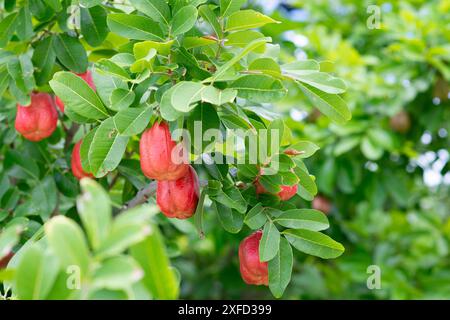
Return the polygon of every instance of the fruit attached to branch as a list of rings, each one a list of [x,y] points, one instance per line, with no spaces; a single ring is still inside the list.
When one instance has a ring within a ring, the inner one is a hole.
[[[54,105],[52,97],[46,93],[31,93],[31,104],[28,106],[24,106],[17,104],[17,112],[15,122],[15,127],[17,131],[30,141],[40,141],[52,135],[57,126],[58,115]]]
[[[268,285],[268,262],[260,262],[259,248],[259,244],[262,236],[262,232],[263,231],[259,230],[246,238],[242,241],[239,247],[239,255],[240,271],[242,278],[247,284],[254,285]]]
[[[281,187],[281,191],[276,194],[277,197],[282,201],[286,201],[290,199],[296,194],[298,189],[298,185],[289,186],[287,185],[283,185],[279,187]],[[258,195],[261,194],[269,194],[269,193],[259,181],[258,178],[254,183],[256,188],[256,192]]]
[[[82,141],[83,140],[79,140],[75,145],[72,152],[71,162],[71,166],[72,172],[75,177],[80,180],[85,177],[93,177],[93,175],[84,171],[82,165],[80,153],[80,149]]]
[[[179,179],[186,175],[189,169],[187,154],[186,150],[181,143],[178,144],[174,141],[172,139],[168,124],[165,121],[160,123],[156,122],[153,126],[145,131],[140,140],[140,162],[143,173],[150,179],[163,180],[169,180],[171,181]]]
[[[170,218],[186,219],[192,217],[195,213],[199,198],[199,184],[198,177],[194,169],[189,165],[187,172],[184,176],[177,180],[167,181],[169,180],[158,181],[156,195],[157,203],[164,215]]]

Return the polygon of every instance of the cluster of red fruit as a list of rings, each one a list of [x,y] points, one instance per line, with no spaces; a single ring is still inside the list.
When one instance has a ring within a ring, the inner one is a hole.
[[[55,100],[50,94],[33,92],[31,95],[31,103],[27,106],[17,105],[17,112],[15,122],[15,129],[27,139],[35,142],[40,141],[51,136],[57,127],[58,114],[55,105],[55,103],[63,114],[64,112],[64,104],[57,96]],[[74,147],[72,154],[71,168],[73,173],[76,178],[80,179],[84,177],[92,177],[92,175],[83,171],[81,163],[80,153],[81,139]],[[95,90],[91,72],[89,70],[85,73],[77,75],[83,79]]]
[[[163,214],[170,218],[186,219],[192,217],[195,213],[199,198],[199,184],[198,177],[193,167],[188,164],[188,155],[182,143],[176,143],[172,139],[168,124],[164,122],[157,122],[144,132],[140,141],[140,160],[142,172],[149,178],[157,180],[156,200]],[[34,141],[39,141],[50,136],[56,128],[58,117],[55,105],[64,113],[64,104],[58,97],[54,100],[51,95],[44,93],[32,93],[30,106],[17,105],[17,113],[15,125],[16,130],[29,140]],[[260,262],[259,255],[259,243],[262,236],[262,231],[257,231],[242,241],[239,248],[240,269],[242,277],[247,284],[268,285],[268,269],[267,262]],[[92,174],[85,172],[82,167],[80,154],[81,140],[75,144],[72,154],[71,168],[74,176],[79,179],[86,177],[92,177]],[[296,194],[298,186],[281,186],[281,190],[276,196],[283,201],[289,200]],[[77,74],[83,79],[95,90],[95,86],[93,82],[91,73],[89,71],[83,74]],[[257,194],[267,194],[268,192],[257,178],[254,182]]]
[[[148,178],[157,180],[157,186],[156,197],[157,203],[164,215],[170,218],[186,219],[192,217],[195,213],[199,198],[199,184],[198,177],[194,169],[188,163],[187,153],[182,143],[176,143],[172,139],[168,124],[165,122],[156,123],[144,132],[140,141],[140,158],[141,168],[143,172]]]

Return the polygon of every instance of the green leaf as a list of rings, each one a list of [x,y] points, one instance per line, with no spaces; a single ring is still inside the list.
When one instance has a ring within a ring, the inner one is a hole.
[[[88,61],[86,52],[84,48],[77,38],[72,37],[67,34],[58,34],[54,35],[53,48],[59,61],[67,68],[72,71],[76,73],[82,73],[86,72],[88,65]]]
[[[64,270],[71,265],[80,268],[80,273],[83,278],[86,276],[89,268],[90,258],[86,240],[80,227],[73,221],[63,216],[57,216],[49,221],[45,226],[45,232],[49,246],[58,258],[61,266]]]
[[[299,60],[301,61],[296,61],[291,63],[285,64],[281,66],[282,72],[286,75],[295,78],[297,77],[319,72],[320,71],[320,67],[319,63],[314,60]]]
[[[173,269],[171,268],[170,263],[163,241],[163,239],[156,225],[150,225],[150,233],[145,240],[131,248],[131,254],[139,263],[145,274],[143,280],[145,286],[156,299],[177,299],[179,294],[179,287],[177,278]]]
[[[329,94],[321,91],[309,85],[304,83],[302,84],[298,83],[300,87],[313,104],[316,107],[323,113],[331,119],[337,123],[341,124],[345,123],[351,119],[351,113],[348,107],[345,102],[340,96],[336,95]]]
[[[151,226],[148,225],[150,218],[160,211],[156,206],[144,205],[139,206],[121,213],[113,222],[109,234],[97,251],[97,256],[101,258],[108,257],[112,257],[122,253],[130,247],[144,240],[149,234],[151,230]]]
[[[145,58],[148,58],[153,48],[155,50],[160,54],[166,56],[170,54],[170,50],[175,40],[170,40],[165,42],[145,41],[136,43],[133,48],[133,52],[136,59],[137,60]]]
[[[195,213],[194,218],[196,228],[199,234],[200,238],[204,239],[203,213],[204,215],[204,204],[206,197],[206,189],[202,189],[200,196]]]
[[[79,0],[81,6],[87,8],[88,8],[99,5],[105,0]]]
[[[16,171],[19,170],[23,171],[25,178],[29,178],[33,180],[38,181],[39,180],[40,172],[39,167],[36,162],[32,159],[28,158],[24,158],[22,154],[12,148],[7,150],[5,157],[5,164],[7,160],[12,164],[12,168]],[[15,169],[18,167],[19,169]]]
[[[58,194],[55,182],[52,176],[47,176],[40,182],[36,186],[33,190],[31,194],[33,207],[33,212],[36,212],[36,214],[39,214],[44,221],[48,220],[50,216],[56,208],[57,202],[57,198]]]
[[[25,41],[30,39],[33,35],[33,30],[32,19],[29,8],[28,6],[25,6],[21,8],[17,17],[16,28],[16,33],[18,37],[21,41]]]
[[[17,297],[22,300],[44,300],[50,291],[56,279],[59,269],[58,262],[56,258],[47,253],[36,244],[25,249],[17,266],[15,277],[16,284],[15,285]]]
[[[247,226],[254,230],[260,229],[266,222],[267,220],[267,215],[265,214],[265,210],[261,203],[259,203],[251,209],[245,217],[244,222]]]
[[[246,0],[220,0],[220,13],[222,17],[226,17],[240,10],[240,8],[248,1]]]
[[[127,81],[131,79],[129,73],[123,68],[111,60],[109,59],[100,59],[96,64],[96,70],[100,73],[116,77]]]
[[[287,239],[296,249],[305,253],[319,257],[324,259],[328,259],[335,258],[339,256],[343,253],[345,249],[341,244],[335,241],[328,236],[318,232],[308,230],[296,229],[298,230],[291,229],[283,231],[283,233]]]
[[[11,253],[14,247],[19,241],[21,232],[23,231],[21,226],[18,226],[14,225],[9,227],[5,227],[0,234],[0,260],[4,257]]]
[[[265,44],[272,41],[273,40],[269,37],[265,37],[263,38],[259,38],[252,41],[245,46],[242,50],[226,63],[217,69],[216,73],[209,79],[206,79],[205,82],[208,81],[213,82],[220,78],[221,77],[235,64],[251,52],[255,50]]]
[[[318,72],[314,72],[316,73],[312,73],[301,75],[295,76],[295,79],[301,82],[305,83],[322,91],[331,94],[338,94],[343,93],[348,89],[344,81],[338,78],[332,76],[326,73]]]
[[[243,11],[238,11],[230,15],[227,21],[225,30],[226,32],[243,30],[250,29],[258,28],[270,23],[279,23],[279,22],[259,12],[252,10],[241,10]]]
[[[173,91],[171,91],[171,104],[175,110],[184,113],[188,112],[195,108],[196,104],[201,100],[201,94],[205,88],[202,84],[197,82],[193,82],[183,81],[174,86]]]
[[[162,118],[168,121],[174,121],[183,116],[183,113],[175,109],[172,104],[172,98],[173,94],[177,87],[177,85],[173,86],[169,89],[170,90],[165,91],[161,99],[160,106],[160,110]],[[182,83],[181,81],[179,84]]]
[[[143,16],[131,15],[119,13],[109,14],[107,18],[107,23],[111,31],[123,37],[131,39],[140,40],[148,40],[163,41],[163,34],[160,27],[157,23],[150,19]]]
[[[131,108],[118,112],[114,117],[114,123],[120,135],[127,136],[132,136],[137,135],[144,131],[150,121],[153,111],[154,105],[144,104],[143,106],[136,108]]]
[[[346,136],[348,137],[344,137],[334,145],[334,149],[333,153],[335,157],[338,157],[348,152],[360,144],[361,140],[361,136]]]
[[[56,58],[56,54],[53,48],[53,41],[54,39],[51,35],[39,41],[33,53],[32,61],[34,65],[35,69],[35,77],[37,85],[42,85],[47,83],[51,79],[52,72]]]
[[[57,72],[49,83],[55,93],[63,102],[66,108],[72,110],[73,112],[89,119],[93,119],[97,120],[105,118],[109,116],[99,97],[96,94],[85,81],[73,73],[67,72]]]
[[[240,213],[245,213],[247,209],[247,202],[246,202],[238,188],[232,185],[231,186],[225,187],[214,196],[210,195],[210,198],[228,207],[236,210]]]
[[[210,103],[217,106],[220,106],[227,103],[232,103],[235,99],[237,95],[238,91],[231,89],[228,88],[224,90],[220,90],[212,86],[206,86],[203,91],[202,90],[201,97],[202,101]]]
[[[53,11],[58,12],[62,10],[62,5],[60,0],[44,0],[45,2]],[[102,1],[98,0],[81,0],[80,3],[85,7],[87,7],[88,6],[83,3],[88,2],[93,5],[95,5],[92,3],[98,3]]]
[[[301,186],[309,193],[314,196],[318,193],[317,187],[314,181],[308,172],[307,172],[303,169],[298,166],[294,168],[295,175],[296,174],[300,180],[299,185]]]
[[[282,182],[281,177],[282,176],[276,175],[264,175],[260,176],[259,181],[264,188],[267,192],[272,194],[276,194],[281,191],[281,187],[280,186]]]
[[[215,13],[213,11],[210,5],[206,4],[202,6],[201,6],[198,11],[201,16],[213,29],[218,39],[222,39],[223,35],[222,29],[220,24]],[[215,41],[212,42],[215,43]]]
[[[28,0],[31,12],[36,19],[43,22],[46,22],[50,20],[54,14],[53,8],[47,5],[46,1],[38,0]]]
[[[212,45],[217,43],[218,42],[214,40],[209,38],[201,37],[190,37],[184,36],[183,39],[182,46],[186,49],[188,50],[194,48],[207,46]]]
[[[95,177],[99,178],[106,175],[117,167],[122,159],[124,153],[129,139],[129,137],[120,135],[115,125],[113,118],[108,118],[107,120],[103,121],[96,131],[91,144],[90,144],[88,156],[91,171]]]
[[[111,108],[112,110],[119,111],[124,111],[130,107],[133,103],[135,99],[135,95],[134,91],[131,91],[126,89],[118,88],[113,91],[110,98]]]
[[[91,179],[83,179],[80,183],[83,194],[77,198],[77,210],[87,234],[93,249],[97,249],[107,237],[110,229],[112,214],[110,199],[108,195],[98,183]]]
[[[299,152],[302,152],[296,157],[303,158],[308,158],[315,154],[320,148],[315,144],[309,141],[299,141],[287,148],[289,150],[295,150]]]
[[[198,12],[196,8],[192,5],[188,5],[180,9],[174,16],[172,20],[171,27],[171,32],[173,36],[176,36],[187,32],[192,29],[195,24],[197,20]]]
[[[215,138],[211,137],[211,141],[206,141],[207,137],[206,133],[211,129],[219,130],[220,126],[220,120],[214,107],[210,105],[202,103],[193,110],[190,114],[187,120],[187,128],[193,141],[190,142],[193,147],[195,152],[199,154],[210,151],[214,147],[211,145],[215,143]],[[197,139],[196,141],[195,137],[203,137],[203,139]]]
[[[268,220],[263,230],[263,235],[259,244],[259,249],[260,261],[263,262],[269,261],[275,257],[279,249],[280,238],[280,234],[277,228],[271,220]]]
[[[10,75],[15,81],[17,88],[24,94],[28,96],[30,92],[34,89],[35,85],[35,80],[33,76],[33,72],[34,70],[32,62],[28,54],[21,54],[17,58],[12,60],[7,64],[7,68]],[[29,103],[25,104],[28,105]]]
[[[305,229],[313,231],[321,231],[326,229],[330,226],[327,218],[322,212],[312,209],[292,209],[284,212],[273,221],[287,228],[298,229]]]
[[[92,72],[93,78],[97,91],[97,92],[103,103],[111,109],[111,102],[110,98],[114,90],[119,89],[124,89],[128,90],[128,86],[125,81],[116,77],[104,74],[100,74],[98,71]],[[113,111],[118,111],[117,109]]]
[[[276,255],[273,259],[269,261],[268,265],[269,281],[269,287],[273,295],[277,298],[281,298],[286,288],[290,282],[291,278],[293,263],[293,254],[291,246],[287,240],[283,236],[280,241],[279,249]]]
[[[10,80],[9,72],[8,74],[7,70],[2,70],[4,71],[0,71],[0,96],[3,96],[3,94],[7,88]]]
[[[263,103],[266,102],[272,102],[280,99],[286,95],[287,91],[284,87],[281,81],[266,75],[246,75],[242,77],[230,84],[230,88],[238,90],[238,96],[250,101]]]
[[[226,231],[234,234],[237,233],[242,229],[244,216],[240,213],[238,211],[234,210],[229,207],[218,202],[213,202],[213,208],[216,212],[218,216],[219,220],[223,227]]]
[[[97,288],[104,288],[114,290],[130,288],[129,286],[138,281],[143,277],[143,272],[135,260],[127,256],[118,256],[106,260],[102,264],[95,272],[93,278],[93,285]]]
[[[83,170],[88,173],[92,173],[92,171],[89,160],[89,151],[91,144],[93,140],[98,127],[94,127],[89,133],[88,131],[87,135],[83,138],[82,143],[80,149],[80,154],[82,166]]]
[[[373,142],[371,138],[366,136],[362,139],[361,144],[361,151],[366,158],[374,161],[378,160],[382,157],[384,153],[384,149],[378,145],[374,142]]]
[[[130,0],[131,4],[139,11],[145,14],[157,22],[162,23],[169,27],[169,22],[171,17],[170,10],[169,6],[165,0]]]
[[[103,7],[99,6],[95,6],[88,8],[80,8],[81,24],[81,32],[84,38],[88,44],[94,47],[100,45],[105,39],[109,31],[107,24],[107,12]]]
[[[153,65],[157,55],[157,50],[153,48],[148,51],[148,52],[147,56],[141,58],[133,63],[130,68],[130,71],[134,73],[139,73],[144,71],[147,69],[151,71],[153,71]],[[138,57],[136,54],[136,58]]]
[[[2,21],[0,21],[0,48],[5,47],[11,38],[15,30],[17,23],[17,18],[18,14],[16,13],[12,13],[7,16],[2,18]]]
[[[225,44],[227,46],[238,47],[243,48],[253,41],[257,39],[264,38],[264,34],[261,33],[257,31],[251,30],[247,30],[243,31],[240,31],[232,33],[228,35],[227,36]],[[259,46],[253,50],[256,53],[264,53],[266,50],[266,44]]]
[[[256,71],[276,78],[282,78],[281,75],[281,70],[279,65],[278,62],[271,58],[270,58],[264,57],[266,58],[260,58],[253,60],[250,64],[247,70]]]

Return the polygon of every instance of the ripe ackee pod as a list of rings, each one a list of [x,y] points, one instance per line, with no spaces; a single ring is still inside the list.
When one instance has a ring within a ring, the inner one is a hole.
[[[268,285],[268,262],[260,262],[259,248],[259,244],[262,236],[262,231],[260,230],[245,238],[240,244],[239,249],[239,254],[240,272],[243,279],[245,283],[252,285]]]
[[[90,72],[89,70],[84,73],[79,74],[75,74],[77,75],[84,80],[85,80],[88,85],[94,90],[96,90],[96,88],[93,80],[91,70]],[[60,98],[58,97],[56,97],[55,102],[56,100],[56,104],[60,110],[60,111],[64,113],[65,108],[64,104]]]
[[[170,218],[187,219],[194,215],[196,210],[199,198],[199,186],[198,177],[194,169],[189,165],[186,175],[177,180],[171,181],[158,181],[156,196],[157,203],[163,214]]]
[[[289,186],[285,185],[283,185],[279,187],[281,187],[281,191],[276,194],[277,197],[282,201],[286,201],[290,199],[296,194],[298,189],[298,185]],[[269,194],[269,193],[264,187],[257,179],[254,184],[255,184],[257,194]]]
[[[17,112],[15,122],[15,127],[17,131],[30,141],[40,141],[52,135],[57,126],[58,115],[54,105],[52,97],[48,94],[44,93],[31,93],[31,104],[28,106],[24,106],[17,104]]]
[[[149,179],[164,180],[175,180],[179,179],[187,174],[189,168],[186,149],[180,144],[178,144],[174,141],[172,139],[168,124],[166,122],[156,123],[151,128],[146,130],[143,134],[140,141],[140,162],[142,171]]]
[[[12,251],[5,255],[4,257],[0,258],[0,270],[5,269],[8,265],[9,261],[13,258],[14,254]]]
[[[75,145],[72,152],[71,162],[71,166],[72,172],[75,177],[80,180],[85,177],[93,177],[93,175],[89,173],[87,173],[83,170],[82,165],[80,153],[80,149],[82,141],[83,140],[79,140]]]

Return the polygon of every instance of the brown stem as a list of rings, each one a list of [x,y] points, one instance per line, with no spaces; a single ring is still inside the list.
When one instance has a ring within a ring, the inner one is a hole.
[[[64,148],[64,150],[67,150],[72,142],[73,139],[79,128],[79,125],[74,123],[68,130],[65,130],[66,134],[66,138]]]
[[[152,195],[156,193],[157,183],[158,182],[154,181],[147,186],[139,191],[134,198],[127,203],[124,207],[125,209],[129,209],[137,206],[146,202]]]

